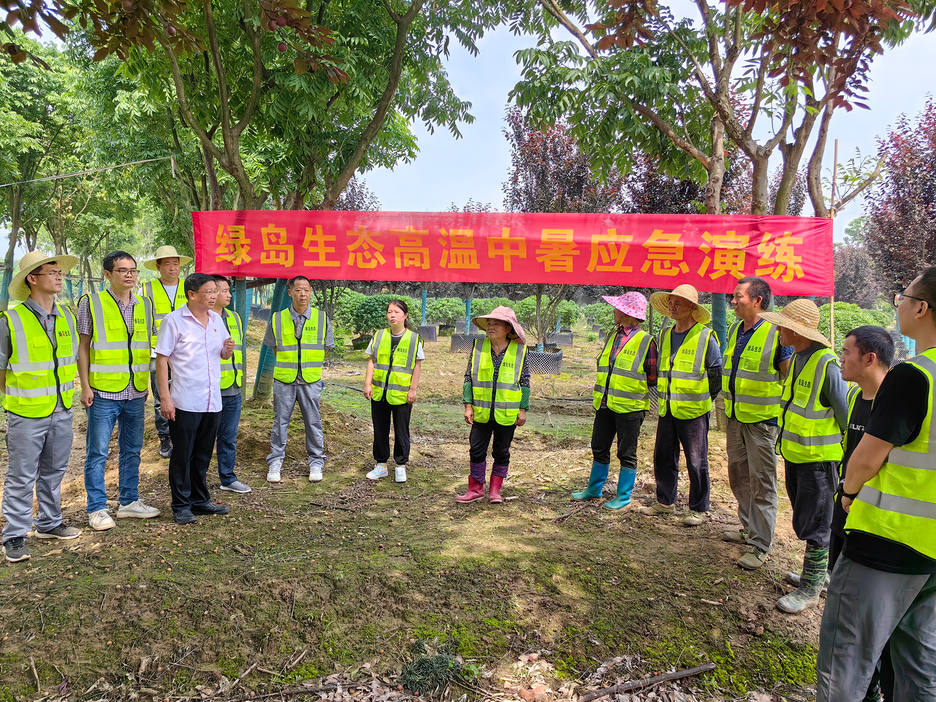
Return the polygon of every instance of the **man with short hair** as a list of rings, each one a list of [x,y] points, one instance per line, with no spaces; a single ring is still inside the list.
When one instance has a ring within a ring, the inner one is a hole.
[[[35,537],[40,538],[73,539],[81,535],[79,530],[64,523],[61,511],[60,489],[67,467],[73,439],[72,410],[78,341],[75,318],[71,311],[55,302],[55,295],[61,292],[63,277],[79,260],[67,255],[53,257],[34,250],[20,260],[20,270],[9,285],[10,297],[24,302],[0,315],[0,389],[4,394],[3,406],[7,416],[6,439],[8,458],[2,501],[2,510],[5,521],[2,538],[6,561],[17,562],[31,558],[25,537],[33,526],[33,497],[35,492],[39,508],[35,523]]]
[[[890,641],[890,656],[895,673],[893,699],[902,702],[922,702],[936,699],[936,469],[936,267],[929,267],[895,298],[900,332],[915,340],[919,355],[894,367],[884,378],[876,394],[864,435],[850,456],[840,493],[841,505],[847,513],[845,546],[832,574],[821,627],[817,671],[817,702],[862,699],[886,643]]]
[[[721,388],[722,356],[712,329],[702,326],[711,320],[711,314],[698,304],[698,293],[692,285],[682,284],[669,293],[659,292],[650,295],[650,304],[659,312],[673,319],[675,323],[662,332],[659,340],[658,403],[659,416],[654,453],[657,503],[642,507],[638,511],[649,516],[675,515],[679,469],[678,459],[681,445],[686,460],[689,477],[689,513],[681,520],[685,526],[699,526],[708,520],[710,485],[708,465],[708,438],[709,416],[714,400]]]
[[[827,569],[833,496],[835,491],[837,467],[842,457],[841,437],[847,425],[847,388],[841,377],[837,360],[829,348],[831,344],[818,330],[820,314],[816,304],[806,299],[797,299],[785,306],[779,313],[761,312],[758,316],[780,328],[780,343],[794,348],[793,366],[784,383],[781,403],[779,447],[785,462],[785,482],[793,513],[793,526],[798,538],[806,542],[801,580],[797,590],[780,598],[775,605],[782,611],[796,614],[818,604]]]
[[[762,567],[773,544],[777,510],[777,476],[776,445],[778,420],[781,410],[782,378],[788,374],[793,348],[780,344],[778,328],[758,317],[759,313],[770,308],[772,293],[767,281],[759,277],[746,277],[739,280],[731,299],[738,320],[729,330],[722,381],[727,420],[726,439],[729,484],[737,502],[741,530],[722,532],[723,540],[749,545],[750,549],[735,562],[743,568],[752,570]]]
[[[150,301],[134,294],[138,272],[134,258],[125,251],[114,251],[105,256],[102,265],[103,275],[111,285],[106,291],[84,295],[79,302],[77,331],[79,335],[78,372],[82,385],[81,397],[88,419],[84,476],[88,499],[87,510],[91,528],[100,531],[116,526],[108,510],[105,483],[105,466],[114,425],[118,424],[119,464],[118,473],[120,506],[116,518],[152,518],[160,516],[159,510],[145,504],[138,496],[140,454],[143,444],[150,355],[154,325]]]
[[[206,478],[222,414],[221,386],[221,361],[231,359],[234,349],[234,343],[221,318],[212,310],[217,296],[217,287],[212,275],[196,273],[187,278],[184,285],[188,303],[165,317],[158,336],[156,351],[157,378],[162,394],[161,412],[168,421],[174,447],[169,466],[169,479],[174,517],[177,524],[184,525],[196,522],[199,515],[223,515],[229,513],[229,507],[211,503]],[[168,379],[170,362],[174,371],[175,381],[170,389]]]
[[[251,492],[251,487],[239,481],[234,471],[236,460],[238,430],[242,406],[242,388],[244,381],[243,343],[244,331],[242,320],[236,312],[227,308],[232,299],[230,281],[224,276],[214,274],[213,278],[219,291],[212,310],[220,316],[234,344],[233,356],[222,364],[220,387],[222,405],[220,425],[217,436],[217,450],[218,472],[222,490],[242,494]]]
[[[181,256],[173,246],[160,246],[156,251],[153,259],[145,261],[143,265],[146,269],[159,272],[159,279],[143,284],[142,295],[151,302],[157,331],[153,333],[152,346],[155,349],[158,332],[163,320],[167,315],[187,302],[184,290],[184,280],[180,276],[182,266],[190,263],[193,259],[187,256]],[[171,456],[172,444],[167,421],[160,412],[161,400],[155,372],[155,350],[151,356],[151,381],[154,403],[155,424],[160,442],[160,456],[167,459]]]
[[[335,347],[331,325],[324,312],[311,307],[311,282],[304,276],[296,276],[288,282],[288,293],[293,303],[288,308],[274,314],[262,344],[273,349],[276,356],[274,371],[273,395],[275,416],[271,434],[271,453],[267,456],[268,482],[280,482],[290,419],[297,401],[304,421],[310,481],[317,482],[323,479],[324,453],[324,438],[319,407],[322,388],[322,368],[326,351]]]

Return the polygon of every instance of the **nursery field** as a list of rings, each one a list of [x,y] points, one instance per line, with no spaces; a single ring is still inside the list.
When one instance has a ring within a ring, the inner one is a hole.
[[[704,699],[737,699],[754,690],[797,695],[813,682],[820,610],[793,618],[774,609],[785,571],[797,568],[803,550],[791,531],[789,502],[781,496],[777,547],[762,571],[744,572],[733,563],[743,549],[718,539],[721,532],[738,524],[727,480],[724,434],[711,431],[712,521],[699,527],[573,501],[568,493],[584,486],[590,465],[591,389],[599,343],[577,333],[575,347],[565,350],[562,376],[534,376],[529,423],[517,432],[502,505],[455,503],[468,478],[468,432],[460,400],[467,355],[448,352],[448,338],[428,345],[412,424],[413,444],[408,483],[368,482],[363,476],[372,465],[369,408],[363,397],[364,354],[349,350],[324,373],[323,412],[327,460],[323,482],[308,482],[300,421],[294,421],[281,484],[264,482],[273,408],[250,400],[245,404],[239,436],[238,477],[254,489],[242,496],[219,492],[217,474],[209,470],[209,486],[232,513],[180,528],[171,520],[166,460],[161,460],[151,419],[141,469],[141,498],[164,510],[156,520],[122,520],[111,532],[88,531],[83,483],[85,416],[75,409],[75,442],[62,497],[66,521],[86,530],[75,542],[29,541],[33,560],[0,568],[0,699],[246,699],[263,697],[296,699],[304,681],[313,681],[322,696],[385,689],[400,697],[422,695],[530,699],[534,683],[541,699],[571,696],[584,684],[595,685],[714,662],[717,668],[692,682]],[[652,451],[655,421],[649,416],[641,433],[637,502],[653,499]],[[254,321],[249,328],[251,375],[255,369],[262,326]],[[116,439],[107,471],[109,492],[117,494]],[[687,510],[684,479],[678,508]]]

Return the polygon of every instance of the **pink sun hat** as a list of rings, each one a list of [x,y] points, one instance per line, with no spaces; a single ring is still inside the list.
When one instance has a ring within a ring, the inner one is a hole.
[[[647,298],[639,292],[628,292],[619,296],[602,296],[602,299],[616,309],[634,318],[642,321],[646,320]]]

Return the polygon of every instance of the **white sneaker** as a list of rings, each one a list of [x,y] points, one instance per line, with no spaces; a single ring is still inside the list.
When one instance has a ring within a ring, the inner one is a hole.
[[[312,482],[317,482],[322,481],[323,477],[323,469],[321,465],[316,465],[314,466],[310,466],[309,481]]]
[[[133,518],[146,519],[158,517],[161,510],[148,506],[139,499],[126,505],[121,505],[118,509],[116,517],[119,519],[124,518]]]
[[[405,483],[407,479],[406,474],[406,465],[400,466],[395,466],[395,482],[400,483]]]
[[[220,490],[224,491],[228,491],[240,494],[250,493],[252,490],[249,486],[236,480],[234,482],[228,485],[221,485]]]
[[[281,472],[282,464],[274,464],[269,466],[267,476],[266,478],[267,482],[276,483],[281,482]]]
[[[372,480],[378,480],[388,476],[388,469],[386,463],[379,463],[375,465],[374,469],[367,473],[365,478]]]
[[[91,529],[98,531],[105,531],[113,528],[117,525],[106,508],[89,514],[89,525]]]

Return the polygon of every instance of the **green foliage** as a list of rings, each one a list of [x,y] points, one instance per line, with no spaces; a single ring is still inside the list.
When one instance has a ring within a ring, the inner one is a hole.
[[[417,639],[411,649],[415,656],[414,661],[404,668],[402,676],[404,687],[409,691],[425,695],[443,693],[453,682],[457,683],[460,678],[477,678],[477,667],[467,668],[454,654],[450,641],[436,653],[425,640]]]
[[[840,355],[845,336],[848,332],[858,327],[866,325],[888,327],[894,323],[894,313],[879,309],[871,310],[863,309],[854,304],[842,302],[835,302],[835,326],[836,334],[834,352]],[[830,317],[830,303],[820,306],[820,316],[819,331],[829,339],[831,330]]]
[[[611,329],[614,325],[613,307],[605,302],[600,302],[584,306],[581,310],[587,319],[594,319],[594,323],[598,325],[603,329],[607,330]]]
[[[561,326],[571,328],[578,320],[581,313],[580,307],[570,300],[563,300],[558,307],[558,316]]]
[[[599,335],[596,332],[590,331],[586,333],[586,341],[590,342],[594,342],[597,341]]]
[[[371,334],[387,326],[387,308],[390,301],[396,299],[406,302],[411,312],[419,309],[418,303],[411,298],[397,295],[377,295],[373,296],[362,296],[350,310],[350,325],[353,330],[362,334]]]
[[[492,298],[480,298],[472,300],[472,316],[486,315],[493,311],[496,307],[503,306],[511,307],[513,303],[509,299],[502,297],[496,297]]]
[[[458,298],[431,298],[427,300],[427,319],[431,322],[452,325],[456,320],[464,319],[465,315],[465,302]],[[475,314],[473,306],[471,314]]]

